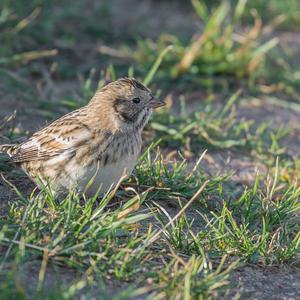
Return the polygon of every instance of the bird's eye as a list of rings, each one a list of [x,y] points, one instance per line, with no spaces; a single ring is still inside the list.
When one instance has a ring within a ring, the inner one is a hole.
[[[140,103],[140,98],[136,97],[137,98],[133,98],[132,101],[137,104]]]

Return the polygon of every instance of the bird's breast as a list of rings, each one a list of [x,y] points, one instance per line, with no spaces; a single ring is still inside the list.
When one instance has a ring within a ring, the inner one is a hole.
[[[90,196],[94,195],[98,190],[101,185],[101,192],[105,192],[114,186],[118,183],[122,176],[126,175],[129,176],[132,172],[135,166],[141,147],[141,140],[137,137],[123,137],[125,138],[116,139],[107,150],[104,154],[99,156],[99,157],[90,167],[86,168],[85,172],[84,179],[81,184],[81,190],[90,181],[90,186],[86,193]]]

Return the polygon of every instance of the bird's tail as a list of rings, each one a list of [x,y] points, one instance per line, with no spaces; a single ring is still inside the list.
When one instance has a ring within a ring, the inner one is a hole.
[[[18,145],[16,144],[2,144],[4,145],[0,145],[0,152],[6,153],[7,154],[11,157],[14,153]]]

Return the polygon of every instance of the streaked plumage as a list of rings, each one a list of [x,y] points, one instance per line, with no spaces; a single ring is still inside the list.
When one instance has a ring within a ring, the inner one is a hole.
[[[49,184],[56,196],[64,195],[70,190],[84,191],[88,182],[93,178],[93,183],[87,191],[88,196],[93,195],[102,184],[101,192],[105,192],[117,183],[125,171],[129,175],[133,169],[141,148],[142,143],[141,134],[152,113],[152,109],[163,105],[164,103],[153,98],[151,91],[135,79],[123,78],[109,84],[104,87],[95,94],[88,105],[70,113],[62,117],[36,133],[24,143],[16,145],[0,145],[0,151],[5,152],[10,156],[12,162],[20,166],[38,186],[41,180],[44,185]]]

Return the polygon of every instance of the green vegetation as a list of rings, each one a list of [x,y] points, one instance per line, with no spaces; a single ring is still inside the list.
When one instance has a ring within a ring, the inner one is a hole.
[[[262,36],[262,24],[259,16],[254,16],[254,25],[244,33],[238,35],[237,29],[245,10],[246,1],[240,0],[234,10],[231,8],[228,2],[224,2],[210,12],[202,2],[197,0],[193,0],[192,3],[198,16],[204,21],[202,32],[196,34],[190,42],[185,43],[175,36],[166,35],[161,35],[157,41],[148,40],[139,42],[139,47],[134,56],[141,66],[146,63],[151,63],[158,52],[169,44],[173,44],[173,50],[165,60],[163,71],[170,71],[165,75],[176,78],[187,73],[191,75],[222,75],[233,76],[238,78],[245,77],[249,77],[253,81],[261,75],[265,65],[265,54],[268,52],[277,44],[278,40],[274,38],[262,44],[258,43]],[[231,13],[233,13],[232,18],[227,18]]]
[[[265,187],[259,188],[258,176],[253,187],[246,188],[239,196],[233,196],[226,185],[230,184],[230,179],[222,178],[209,179],[199,168],[199,161],[190,176],[184,179],[186,164],[184,160],[169,166],[158,152],[155,159],[151,161],[150,148],[141,159],[134,177],[137,183],[129,182],[129,186],[147,190],[135,196],[130,196],[131,191],[122,190],[109,194],[98,202],[96,197],[81,202],[76,194],[71,194],[58,204],[46,188],[37,195],[25,198],[19,193],[20,201],[10,205],[8,218],[2,221],[1,242],[6,247],[0,270],[5,271],[9,260],[15,274],[4,272],[6,280],[1,290],[2,296],[17,293],[24,296],[27,292],[20,272],[28,261],[41,260],[35,289],[29,292],[37,297],[43,293],[46,288],[45,275],[47,267],[56,270],[57,277],[63,266],[76,270],[83,276],[78,282],[74,283],[59,295],[63,298],[71,297],[86,287],[91,288],[105,278],[112,276],[116,279],[130,281],[138,274],[139,279],[135,283],[140,289],[131,289],[131,293],[149,293],[153,296],[173,297],[186,294],[190,297],[211,297],[215,292],[222,293],[227,285],[227,277],[238,261],[225,267],[225,255],[216,269],[207,269],[208,259],[218,260],[225,254],[241,260],[266,264],[293,262],[299,248],[300,238],[296,214],[300,209],[299,198],[300,192],[299,187],[291,184],[279,184],[277,168],[274,180],[269,179]],[[182,207],[178,214],[171,216],[165,208],[154,201],[152,205],[141,210],[141,204],[148,203],[150,199],[164,199],[178,204]],[[213,206],[207,206],[212,198],[218,199]],[[137,224],[141,222],[147,226],[146,232]],[[192,219],[187,212],[192,210],[196,213]],[[164,254],[160,259],[156,255],[157,251]],[[158,220],[159,228],[153,226],[156,222],[153,216]],[[201,216],[201,229],[196,221]],[[144,281],[154,283],[149,286],[144,286]],[[17,291],[11,289],[15,284],[19,285]],[[164,257],[168,257],[169,262],[164,262]],[[186,283],[182,286],[177,284],[182,281]],[[124,205],[115,203],[116,199]]]
[[[87,103],[97,88],[102,87],[106,81],[127,75],[139,78],[152,88],[160,98],[167,98],[167,107],[156,112],[144,133],[145,147],[133,174],[119,188],[104,196],[82,199],[72,192],[61,202],[56,201],[49,190],[32,191],[23,175],[9,163],[7,157],[0,155],[0,252],[0,299],[73,299],[77,297],[101,299],[222,299],[240,292],[232,277],[238,267],[241,277],[245,267],[263,266],[267,273],[271,266],[299,266],[300,222],[299,96],[299,77],[297,44],[285,43],[281,37],[290,34],[293,40],[299,39],[300,7],[297,0],[178,1],[174,1],[168,16],[174,14],[172,21],[163,14],[169,0],[152,2],[148,6],[137,0],[134,12],[123,10],[124,1],[87,1],[3,0],[0,4],[0,142],[18,141],[41,124]]]

